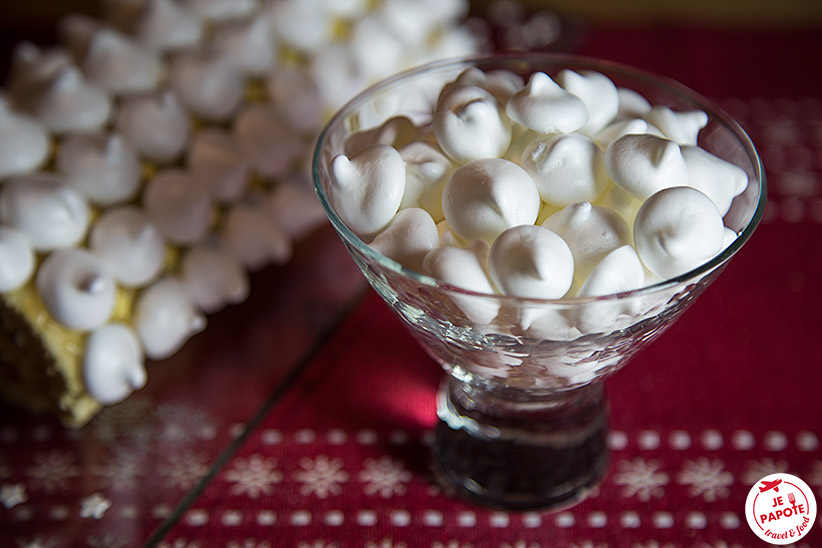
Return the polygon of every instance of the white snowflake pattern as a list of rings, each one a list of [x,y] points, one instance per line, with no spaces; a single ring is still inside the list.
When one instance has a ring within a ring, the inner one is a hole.
[[[395,495],[403,495],[406,491],[405,483],[411,481],[413,475],[404,468],[403,464],[400,460],[394,461],[388,456],[384,456],[379,459],[369,459],[364,463],[365,469],[359,473],[359,480],[366,483],[364,490],[366,494],[371,495],[378,494],[382,497],[387,499]]]
[[[155,437],[156,427],[156,419],[153,414],[156,404],[147,397],[133,396],[113,406],[104,407],[90,424],[94,437],[99,441],[110,445],[116,442],[133,442],[135,447],[148,447],[153,446],[149,442]]]
[[[163,440],[173,442],[188,442],[198,440],[212,440],[217,434],[217,424],[211,415],[204,409],[185,403],[168,402],[158,406],[156,413],[160,426],[160,436]]]
[[[47,493],[53,493],[59,490],[67,490],[70,480],[80,476],[81,470],[76,464],[75,456],[67,451],[53,450],[48,452],[34,454],[34,465],[27,468],[26,473],[31,480],[30,485],[35,488],[41,488]]]
[[[158,468],[159,473],[166,478],[166,482],[169,487],[178,487],[184,490],[194,487],[201,478],[208,472],[209,466],[209,458],[207,454],[190,451],[179,454],[175,454],[171,455],[166,463],[161,464]]]
[[[301,494],[306,495],[315,494],[319,499],[324,499],[331,495],[339,495],[341,491],[341,484],[348,481],[348,473],[343,470],[343,463],[341,459],[330,460],[327,455],[319,455],[316,459],[304,458],[300,461],[301,470],[294,473],[294,478],[303,484],[300,489]]]
[[[717,459],[711,460],[703,457],[693,461],[686,461],[678,477],[678,482],[683,485],[688,485],[690,494],[695,497],[701,496],[706,502],[711,502],[721,498],[726,498],[729,494],[728,486],[733,484],[733,475],[724,469],[724,461]]]
[[[96,521],[102,519],[107,510],[112,506],[112,501],[108,499],[99,493],[95,493],[81,500],[80,518],[94,518]]]
[[[0,488],[0,502],[5,508],[10,509],[20,504],[25,503],[28,499],[25,488],[25,484],[21,483],[14,484],[3,484]]]
[[[817,460],[812,463],[810,471],[806,477],[807,483],[812,486],[817,488],[817,492],[822,493],[822,461]]]
[[[282,481],[282,473],[276,469],[277,463],[276,459],[266,458],[259,454],[255,454],[247,459],[243,458],[236,458],[231,467],[224,474],[224,478],[228,481],[236,484],[230,489],[233,494],[246,494],[251,498],[258,498],[261,494],[270,495],[273,491],[273,485]]]
[[[137,483],[138,478],[145,476],[146,472],[143,456],[129,451],[119,448],[114,451],[112,456],[106,464],[102,465],[94,465],[93,471],[98,478],[101,486],[110,488],[116,491],[125,491],[134,488]]]
[[[365,548],[407,548],[406,544],[402,542],[394,542],[391,537],[387,537],[382,539],[380,542],[370,541],[366,543]]]
[[[653,497],[661,497],[664,493],[664,486],[668,484],[669,478],[667,473],[660,471],[660,463],[655,460],[646,461],[640,457],[633,460],[624,460],[619,462],[614,479],[614,483],[623,487],[622,492],[625,497],[635,497],[641,501],[646,502]]]
[[[271,543],[267,541],[258,541],[250,538],[243,541],[230,541],[226,546],[226,548],[271,548]]]
[[[748,466],[742,477],[742,481],[749,485],[753,485],[762,478],[775,473],[782,473],[787,472],[788,468],[787,462],[783,460],[775,461],[770,458],[764,458],[757,461],[749,461]]]

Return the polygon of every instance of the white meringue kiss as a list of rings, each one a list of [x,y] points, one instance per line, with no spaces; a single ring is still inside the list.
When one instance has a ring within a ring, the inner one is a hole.
[[[708,115],[702,111],[692,111],[678,112],[664,106],[658,106],[651,109],[645,116],[646,120],[661,131],[666,137],[681,145],[696,145],[699,131],[708,123]]]
[[[521,165],[532,177],[538,189],[541,199],[553,205],[564,206],[577,202],[596,200],[604,191],[609,181],[603,165],[602,152],[594,141],[582,134],[570,133],[547,139],[538,139],[530,144],[523,153]]]
[[[90,231],[89,243],[94,252],[106,265],[121,284],[128,287],[141,287],[153,281],[161,272],[165,261],[165,247],[162,235],[144,212],[133,205],[105,210]]]
[[[239,145],[231,135],[220,129],[214,128],[206,128],[196,134],[188,151],[187,163],[194,177],[207,187],[214,198],[221,201],[228,202],[236,201],[245,195],[251,181],[251,168]]]
[[[111,112],[111,101],[107,94],[97,86],[86,81],[79,69],[73,66],[67,66],[58,72],[47,87],[27,101],[28,108],[51,132],[60,133],[97,130],[108,121]]]
[[[607,173],[615,182],[638,199],[644,200],[660,190],[671,187],[688,185],[688,170],[679,145],[673,141],[650,134],[628,134],[611,143],[605,151],[604,162]]]
[[[332,162],[332,176],[328,190],[329,198],[343,222],[356,234],[366,239],[383,229],[391,220],[399,209],[406,183],[406,164],[397,150],[387,145],[375,144],[362,149],[350,158],[342,154],[335,157]]]
[[[634,90],[628,88],[618,87],[619,106],[616,118],[620,120],[625,119],[639,118],[643,117],[650,112],[652,106],[644,96]]]
[[[11,227],[0,226],[0,293],[16,290],[29,280],[34,270],[35,261],[34,252],[28,240],[22,231]]]
[[[213,202],[208,192],[192,175],[181,170],[169,169],[155,174],[148,182],[142,197],[143,204],[149,217],[163,235],[177,245],[190,245],[202,241],[208,234],[213,224],[215,213]]]
[[[98,205],[107,206],[129,200],[135,196],[140,187],[141,169],[138,157],[131,144],[118,134],[77,134],[68,137],[61,142],[57,150],[56,167],[58,171],[65,174],[69,183]]]
[[[574,258],[575,270],[575,280],[579,283],[585,280],[594,267],[602,261],[606,255],[616,249],[632,242],[631,227],[618,213],[601,206],[594,206],[587,202],[580,202],[567,207],[547,218],[541,225],[560,236],[568,245]]]
[[[429,275],[452,285],[476,292],[492,296],[495,292],[487,272],[488,256],[490,249],[489,244],[482,240],[475,240],[466,249],[455,247],[440,247],[434,249],[425,256],[423,263],[423,271]],[[499,300],[493,297],[449,293],[451,299],[470,321],[481,325],[488,324],[498,315],[500,307]]]
[[[241,111],[236,118],[233,128],[233,134],[247,160],[255,170],[265,177],[278,178],[290,174],[294,169],[296,162],[303,158],[307,146],[302,137],[290,127],[284,117],[270,105],[262,104],[252,104]]]
[[[584,100],[564,89],[546,74],[542,72],[536,72],[531,76],[527,85],[510,98],[506,106],[506,112],[510,118],[526,127],[545,134],[573,132],[581,128],[588,122],[588,113]]]
[[[445,184],[442,201],[445,219],[456,234],[466,241],[471,241],[478,238],[491,242],[500,234],[509,228],[517,225],[534,223],[539,212],[540,204],[539,191],[528,173],[515,163],[501,158],[486,158],[472,161],[457,169]]]
[[[594,135],[600,131],[614,119],[618,112],[619,106],[619,94],[616,86],[606,75],[593,71],[583,71],[578,73],[569,69],[561,70],[557,77],[557,82],[568,91],[581,99],[585,104],[588,115],[588,121],[578,130],[588,135]]]
[[[425,142],[414,142],[404,147],[399,151],[406,164],[406,184],[400,208],[421,207],[429,212],[436,223],[445,219],[442,207],[442,194],[444,186],[456,166],[433,144]]]
[[[644,282],[644,268],[633,246],[629,245],[623,245],[609,252],[593,269],[578,291],[577,296],[582,297],[593,297],[614,294],[641,288]]]
[[[724,227],[721,216],[715,205],[708,196],[697,190],[690,187],[674,187],[659,191],[648,199],[638,211],[634,226],[634,238],[637,251],[644,265],[654,273],[665,278],[672,278],[685,273],[709,260],[722,249],[724,238]]]
[[[143,344],[146,356],[152,359],[163,359],[175,353],[193,335],[203,330],[206,324],[206,318],[198,312],[181,281],[172,277],[167,277],[160,280],[142,292],[135,303],[134,324]]]
[[[142,388],[145,384],[147,377],[144,365],[143,350],[137,334],[129,327],[123,324],[113,323],[94,332],[87,338],[83,360],[83,377],[86,388],[90,396],[104,405],[111,405],[124,399],[135,390]]]
[[[462,164],[477,159],[501,156],[510,147],[512,132],[511,123],[497,99],[489,92],[477,86],[450,85],[444,88],[438,100],[433,119],[433,128],[439,145],[444,152],[455,161]]]
[[[90,213],[84,198],[59,175],[50,173],[37,173],[29,175],[20,176],[5,181],[0,188],[0,221],[19,229],[24,233],[35,250],[43,251],[72,246],[84,239],[89,223]]]
[[[0,180],[10,175],[21,174],[35,170],[44,163],[48,154],[50,147],[48,135],[41,124],[28,116],[11,110],[5,101],[0,96]]]
[[[238,67],[243,73],[253,76],[262,76],[272,69],[279,53],[270,26],[264,18],[251,18],[246,20],[234,21],[220,25],[213,32],[212,43],[215,49],[223,54],[233,65]]]
[[[470,67],[461,72],[455,81],[456,85],[468,85],[477,86],[487,90],[494,95],[501,104],[506,104],[512,96],[524,87],[524,82],[521,76],[510,71],[502,70],[484,71],[475,67]]]
[[[146,0],[142,3],[142,8],[134,21],[129,25],[132,33],[138,41],[153,49],[163,52],[190,47],[199,43],[203,37],[203,24],[197,17],[173,0]]]
[[[550,230],[534,225],[519,225],[511,228],[502,233],[492,244],[489,257],[489,270],[496,287],[505,295],[520,297],[543,299],[558,299],[564,296],[572,285],[574,270],[574,260],[570,248],[560,236]]]
[[[388,226],[369,244],[371,248],[406,267],[417,272],[422,270],[423,259],[429,251],[439,246],[439,234],[437,226],[429,213],[422,208],[410,208],[400,210]]]
[[[260,0],[184,0],[181,4],[190,12],[200,18],[209,21],[220,21],[224,20],[250,16],[260,8]]]
[[[400,149],[413,141],[417,136],[418,130],[414,124],[407,116],[397,116],[390,118],[380,125],[370,129],[355,132],[346,136],[344,143],[344,154],[351,156],[368,145],[379,144],[389,145],[395,148]]]
[[[722,216],[727,213],[734,198],[745,190],[748,184],[748,177],[745,171],[739,167],[716,156],[701,148],[694,146],[681,146],[682,154],[688,169],[688,185],[699,190],[711,198]]]
[[[53,318],[71,329],[86,330],[99,328],[107,323],[113,311],[116,297],[116,285],[114,279],[102,261],[87,250],[78,248],[57,250],[49,254],[38,269],[35,280],[36,287],[45,307]]]
[[[182,101],[191,111],[208,121],[216,122],[225,121],[235,113],[243,100],[244,92],[244,81],[241,73],[224,54],[208,51],[198,50],[178,54],[173,60],[170,72],[171,85]]]
[[[157,93],[128,97],[121,103],[116,120],[116,127],[138,151],[150,160],[163,163],[170,162],[177,158],[188,143],[189,135],[189,120],[175,95],[169,89]]]
[[[223,247],[227,250],[251,271],[256,271],[273,263],[280,264],[284,263],[291,257],[292,247],[291,242],[284,230],[277,224],[269,209],[258,203],[252,202],[235,205],[226,213],[223,224],[223,229],[220,237]]]
[[[274,221],[286,234],[292,242],[300,240],[318,227],[324,225],[328,220],[315,194],[305,187],[293,182],[285,182],[276,186],[266,199],[267,205]]]
[[[182,281],[195,305],[199,307],[204,313],[212,313],[222,308],[227,304],[237,304],[245,300],[249,293],[249,283],[248,276],[242,264],[230,253],[220,246],[200,245],[187,251],[181,260],[181,273]]]

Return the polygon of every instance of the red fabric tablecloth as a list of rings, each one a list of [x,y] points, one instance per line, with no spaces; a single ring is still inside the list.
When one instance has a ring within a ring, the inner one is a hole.
[[[822,350],[816,338],[822,325],[822,72],[814,69],[822,50],[822,33],[810,31],[728,32],[693,28],[637,29],[590,29],[579,52],[637,65],[681,80],[727,107],[750,132],[765,162],[769,182],[769,204],[761,228],[717,280],[673,328],[606,384],[612,410],[610,471],[594,496],[573,508],[550,513],[495,512],[456,500],[433,482],[426,445],[434,422],[434,393],[441,373],[372,292],[301,368],[289,368],[256,386],[245,381],[245,389],[254,396],[229,390],[232,377],[244,375],[244,361],[253,361],[255,369],[275,360],[276,348],[261,325],[254,323],[260,303],[228,311],[222,324],[185,356],[187,374],[200,365],[196,391],[161,403],[141,394],[106,412],[82,432],[61,431],[48,418],[23,417],[9,410],[0,415],[0,546],[137,546],[152,536],[164,547],[597,548],[711,547],[711,548],[763,545],[747,527],[743,503],[751,486],[764,475],[785,470],[804,479],[822,497]],[[231,414],[232,405],[259,408],[267,391],[276,390],[256,422],[232,452],[220,452],[242,433],[250,413]],[[335,257],[329,267],[350,273],[340,247],[328,230],[316,252]],[[346,299],[337,298],[336,307],[321,308],[323,295],[307,301],[317,308],[314,314],[335,313]],[[307,352],[306,341],[321,340],[295,328],[294,339],[304,342],[290,363]],[[798,546],[822,546],[821,523]],[[334,284],[333,274],[318,275],[323,283]],[[254,335],[240,335],[234,320]],[[298,373],[281,391],[289,371]],[[222,375],[210,376],[215,360]]]

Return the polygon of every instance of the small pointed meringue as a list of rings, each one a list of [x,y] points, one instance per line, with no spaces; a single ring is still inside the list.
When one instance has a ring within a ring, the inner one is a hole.
[[[83,358],[83,377],[86,388],[90,396],[104,405],[110,405],[123,400],[135,390],[142,388],[147,380],[142,347],[138,337],[132,328],[120,323],[112,323],[97,330],[88,337]]]
[[[129,97],[121,103],[116,120],[116,127],[142,155],[155,162],[166,163],[174,161],[183,151],[189,140],[189,120],[177,97],[169,89],[154,93]]]
[[[264,18],[251,18],[246,20],[233,21],[219,25],[213,32],[212,43],[213,47],[244,73],[251,76],[262,76],[268,73],[275,65],[279,54],[277,45],[269,24]]]
[[[240,106],[244,97],[244,83],[242,75],[238,68],[233,65],[225,55],[207,50],[196,50],[178,54],[171,63],[170,78],[172,87],[184,105],[197,115],[211,122],[223,122],[230,118]]]
[[[283,229],[278,225],[268,209],[262,203],[250,202],[233,206],[225,215],[222,232],[220,236],[222,246],[246,267],[250,271],[257,271],[271,264],[283,264],[291,257],[292,249],[291,242]]]
[[[331,167],[332,175],[327,192],[335,210],[345,224],[354,232],[367,240],[380,231],[390,222],[399,208],[406,183],[406,164],[397,150],[387,145],[375,144],[362,149],[350,157],[340,154],[333,159]]]
[[[520,297],[542,299],[559,299],[567,293],[573,280],[574,270],[574,260],[570,248],[560,236],[548,229],[534,225],[519,225],[505,230],[492,244],[489,257],[489,266],[491,277],[497,288],[505,295]]]
[[[505,230],[516,225],[531,224],[536,220],[540,207],[540,197],[536,186],[528,173],[515,163],[499,158],[486,158],[472,161],[458,168],[445,184],[442,201],[444,215],[450,227],[464,240],[484,239],[490,243]]]
[[[627,244],[614,249],[606,254],[593,269],[585,280],[577,293],[578,297],[593,297],[616,294],[641,288],[644,283],[644,268],[635,250],[632,245]]]
[[[202,41],[204,34],[203,24],[197,17],[173,0],[145,0],[139,13],[129,26],[132,35],[140,42],[152,49],[161,52],[165,52],[193,47]]]
[[[260,0],[182,0],[181,5],[190,12],[201,19],[214,22],[247,17],[251,16],[259,9],[261,4]]]
[[[206,318],[198,312],[181,281],[173,277],[165,277],[142,292],[135,303],[134,324],[139,335],[148,358],[160,360],[169,357],[182,347],[189,338],[206,327]]]
[[[304,155],[307,145],[302,137],[293,131],[286,121],[272,106],[264,104],[252,104],[241,111],[235,120],[232,132],[247,160],[255,170],[265,177],[276,178],[285,176],[292,172],[295,165]]]
[[[34,270],[35,262],[34,252],[25,234],[18,229],[7,226],[0,226],[0,293],[16,290],[29,280]]]
[[[444,186],[456,166],[433,144],[419,141],[407,145],[399,150],[401,156],[406,163],[406,184],[400,208],[420,207],[429,212],[435,222],[443,221],[442,196]]]
[[[516,93],[523,88],[525,84],[521,76],[513,72],[506,70],[498,70],[484,71],[476,67],[468,67],[457,77],[454,83],[457,85],[468,85],[477,86],[487,90],[494,95],[501,104],[507,104],[508,100]]]
[[[285,182],[278,185],[271,191],[266,199],[267,205],[274,221],[286,234],[291,241],[298,241],[302,239],[315,229],[327,223],[327,218],[315,194],[304,187],[292,182]]]
[[[33,43],[24,41],[16,46],[12,55],[12,64],[7,84],[8,96],[17,105],[26,106],[48,86],[62,69],[73,66],[71,54],[64,48],[41,49]]]
[[[638,199],[645,200],[655,193],[665,188],[688,185],[688,170],[679,145],[673,141],[650,134],[628,134],[611,143],[606,150],[604,160],[606,170],[611,179]]]
[[[455,85],[444,88],[438,100],[433,120],[433,127],[439,146],[451,158],[458,163],[462,164],[476,159],[502,156],[510,145],[512,136],[511,122],[498,101],[491,93],[480,87],[472,86]]]
[[[427,253],[438,246],[440,238],[437,226],[429,213],[422,208],[410,208],[400,210],[391,222],[369,245],[372,249],[410,269],[416,272],[421,272],[423,260]]]
[[[162,271],[165,260],[165,247],[162,235],[142,210],[133,206],[125,206],[109,209],[103,212],[90,232],[89,243],[92,250],[106,265],[109,270],[121,285],[128,287],[141,287],[154,281]]]
[[[48,135],[40,123],[26,115],[12,110],[4,99],[0,96],[0,180],[12,175],[18,175],[33,171],[42,165],[47,158],[50,147]]]
[[[600,131],[616,117],[619,107],[619,95],[616,85],[606,76],[596,71],[582,71],[578,73],[569,69],[561,70],[557,77],[557,82],[566,90],[580,98],[585,104],[588,115],[588,121],[578,130],[582,133],[589,135],[594,135]]]
[[[542,72],[536,72],[531,76],[527,85],[510,98],[506,106],[506,111],[510,119],[538,132],[547,134],[572,132],[581,129],[588,121],[588,113],[585,102],[579,97],[567,91],[558,84],[549,76]]]
[[[251,181],[251,168],[236,140],[229,134],[221,129],[213,128],[206,128],[196,134],[188,151],[187,164],[192,174],[203,186],[207,187],[214,198],[222,202],[232,202],[236,201],[246,194]]]
[[[636,249],[644,265],[654,273],[665,278],[673,278],[700,266],[721,251],[725,235],[722,218],[712,200],[700,191],[690,187],[675,187],[662,190],[647,199],[637,214],[633,231]]]
[[[181,260],[181,279],[193,302],[201,310],[207,314],[214,312],[222,308],[227,304],[237,304],[245,300],[249,293],[249,281],[248,276],[242,264],[230,253],[220,246],[206,244],[197,246],[188,250]]]
[[[344,153],[350,157],[367,146],[375,144],[384,144],[399,149],[413,142],[418,137],[418,129],[407,116],[397,116],[390,118],[377,127],[359,131],[347,135],[344,141]]]
[[[268,97],[280,115],[295,129],[302,134],[313,134],[322,124],[326,113],[317,86],[306,67],[291,67],[285,66],[272,71],[266,82]]]
[[[484,295],[472,295],[449,292],[449,296],[458,308],[464,313],[468,320],[480,325],[488,325],[499,314],[500,302],[494,295],[495,291],[488,275],[488,256],[490,249],[489,244],[482,240],[475,240],[466,249],[455,247],[438,247],[429,252],[423,260],[423,271],[433,277],[451,285]]]
[[[193,178],[192,174],[176,169],[168,169],[157,173],[149,180],[142,197],[143,205],[150,219],[165,237],[177,245],[192,245],[200,242],[208,235],[214,222],[215,212],[213,201],[207,189]]]
[[[141,180],[141,169],[138,156],[129,142],[117,134],[84,133],[69,136],[61,142],[57,150],[56,170],[66,175],[68,182],[94,203],[105,207],[132,199],[139,191]]]
[[[88,206],[82,195],[69,185],[62,176],[45,172],[19,176],[5,181],[0,187],[0,222],[19,229],[24,233],[35,250],[44,251],[76,245],[84,239],[89,224],[90,214]]]
[[[325,0],[279,0],[274,2],[269,2],[266,7],[266,15],[277,36],[289,47],[311,54],[316,53],[332,42],[333,33],[332,29],[334,21],[332,13],[325,6]]]
[[[604,169],[601,149],[587,136],[576,133],[569,133],[547,139],[541,138],[534,141],[523,152],[521,164],[533,179],[543,200],[553,205],[564,206],[577,202],[596,200],[604,191],[609,181],[608,176]]]
[[[745,190],[748,184],[748,177],[745,171],[736,165],[722,159],[699,147],[693,146],[681,146],[682,154],[688,169],[688,185],[699,190],[711,198],[722,216],[727,213],[734,198]]]
[[[628,88],[618,87],[619,106],[616,118],[618,120],[638,118],[642,118],[650,112],[652,107],[646,98],[634,90]]]
[[[651,109],[645,116],[646,120],[661,131],[664,136],[681,145],[696,145],[699,131],[708,123],[708,114],[702,111],[690,111],[678,112],[664,106],[658,106]]]
[[[53,318],[70,329],[83,330],[97,329],[107,323],[113,312],[116,296],[116,285],[114,279],[101,260],[89,251],[81,248],[60,249],[49,254],[40,266],[35,277],[36,288],[46,309]]]
[[[110,98],[103,90],[87,81],[76,66],[66,66],[58,71],[47,87],[25,101],[24,106],[42,122],[47,129],[55,133],[91,131],[101,128],[109,119],[112,110]]]

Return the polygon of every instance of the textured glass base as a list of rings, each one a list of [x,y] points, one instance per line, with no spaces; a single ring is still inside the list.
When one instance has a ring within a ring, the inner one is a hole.
[[[485,505],[510,509],[545,509],[571,505],[583,499],[600,482],[609,461],[606,437],[608,428],[607,407],[600,384],[559,394],[521,397],[513,401],[493,392],[479,390],[450,377],[440,389],[438,404],[439,423],[436,430],[434,456],[444,476],[466,497]]]

